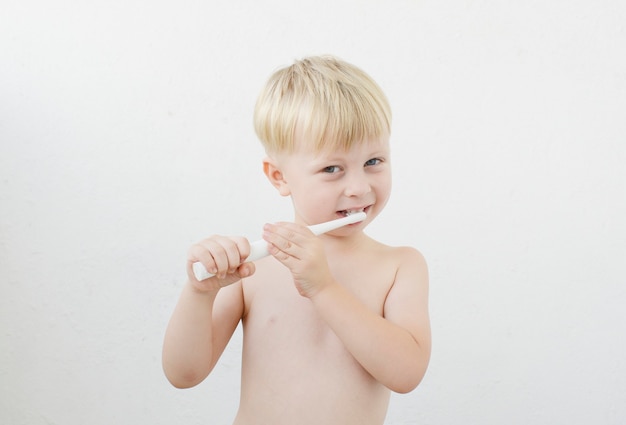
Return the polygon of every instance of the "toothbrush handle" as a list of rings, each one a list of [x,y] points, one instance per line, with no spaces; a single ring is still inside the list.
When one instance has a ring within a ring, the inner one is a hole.
[[[267,248],[267,242],[261,239],[251,243],[250,246],[250,255],[246,258],[246,262],[258,260],[269,255]],[[197,280],[201,281],[209,278],[215,275],[208,272],[204,266],[199,262],[195,262],[192,266],[194,274]]]
[[[319,235],[349,224],[351,224],[365,220],[366,216],[366,213],[360,212],[338,219],[314,225],[308,226],[308,227],[315,235]],[[258,260],[269,255],[267,248],[267,242],[261,239],[250,244],[250,253],[246,260],[248,262]],[[204,266],[199,262],[195,262],[192,267],[196,280],[201,281],[209,278],[215,275],[208,272]]]

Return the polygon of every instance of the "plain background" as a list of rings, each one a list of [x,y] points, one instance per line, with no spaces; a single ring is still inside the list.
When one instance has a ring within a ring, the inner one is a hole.
[[[160,364],[162,335],[185,278],[185,256],[190,243],[213,233],[241,234],[257,240],[263,223],[291,218],[289,199],[280,198],[261,173],[262,150],[252,130],[252,109],[261,86],[273,70],[309,54],[332,53],[367,70],[387,92],[395,115],[392,137],[394,192],[386,210],[367,231],[385,243],[416,246],[430,264],[433,355],[427,376],[414,393],[393,396],[386,424],[624,424],[626,415],[626,5],[623,1],[314,1],[67,1],[3,0],[0,8],[0,422],[4,424],[230,424],[237,406],[241,334],[236,335],[212,376],[193,390],[176,390],[165,381]]]

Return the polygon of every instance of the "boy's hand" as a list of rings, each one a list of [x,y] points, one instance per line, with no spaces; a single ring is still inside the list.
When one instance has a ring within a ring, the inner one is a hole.
[[[216,291],[225,286],[229,285],[253,274],[255,270],[254,263],[244,263],[250,252],[250,245],[247,239],[240,237],[227,237],[215,235],[192,246],[188,252],[187,265],[187,272],[189,280],[196,290],[203,292]],[[208,272],[216,276],[200,281],[196,279],[192,265],[196,262],[201,262]]]
[[[296,286],[301,295],[309,298],[316,294],[327,284],[332,281],[332,277],[328,265],[324,248],[320,240],[307,227],[293,223],[277,223],[273,224],[266,224],[264,228],[263,239],[269,243],[268,250],[277,260],[290,269]]]

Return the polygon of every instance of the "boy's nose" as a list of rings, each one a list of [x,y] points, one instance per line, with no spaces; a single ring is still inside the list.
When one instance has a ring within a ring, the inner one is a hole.
[[[345,189],[345,195],[351,197],[360,196],[368,193],[371,191],[371,187],[369,181],[365,175],[361,174],[356,174],[351,176],[347,179],[347,183]]]

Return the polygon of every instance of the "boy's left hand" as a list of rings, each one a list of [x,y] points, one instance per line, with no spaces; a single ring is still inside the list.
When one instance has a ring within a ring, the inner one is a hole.
[[[323,244],[307,227],[293,223],[279,222],[281,223],[269,224],[264,225],[263,239],[268,242],[268,249],[271,255],[284,265],[289,268],[293,276],[295,285],[301,295],[310,298],[321,290],[324,286],[333,280],[329,269]]]

